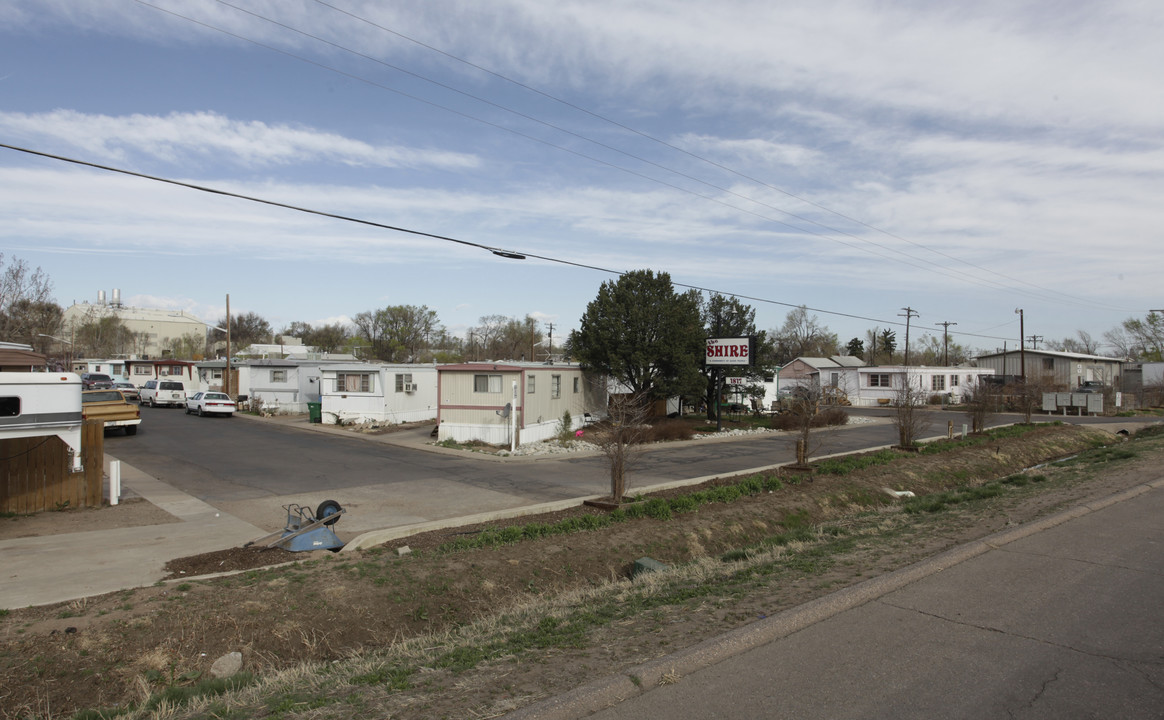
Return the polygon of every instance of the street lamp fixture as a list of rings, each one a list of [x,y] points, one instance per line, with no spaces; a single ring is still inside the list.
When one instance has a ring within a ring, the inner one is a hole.
[[[72,357],[74,342],[56,336],[40,333],[36,336],[41,337],[49,338],[68,345],[69,346],[68,361],[67,359],[68,367],[68,371],[72,372],[72,363],[73,357]]]

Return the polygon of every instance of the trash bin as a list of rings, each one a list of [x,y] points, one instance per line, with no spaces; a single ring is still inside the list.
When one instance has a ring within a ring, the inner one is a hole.
[[[309,418],[309,423],[322,423],[322,402],[307,402]]]

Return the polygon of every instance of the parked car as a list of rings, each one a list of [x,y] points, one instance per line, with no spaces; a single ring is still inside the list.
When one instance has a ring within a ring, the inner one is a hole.
[[[230,417],[236,411],[236,405],[229,395],[219,392],[198,392],[186,400],[186,414],[195,413],[200,416],[208,414],[224,414]]]
[[[1099,381],[1085,381],[1074,391],[1078,393],[1103,393],[1104,390],[1103,383]]]
[[[126,435],[136,435],[141,420],[139,408],[128,401],[120,391],[112,389],[82,391],[82,418],[87,419],[99,419],[103,421],[105,430],[112,428],[120,427],[124,429]]]
[[[119,390],[124,395],[126,399],[132,402],[137,402],[140,400],[140,396],[138,388],[130,382],[118,381],[113,382],[113,389]]]
[[[103,389],[108,389],[113,388],[113,379],[107,374],[86,372],[81,374],[82,386],[82,390]]]
[[[186,395],[184,385],[178,381],[153,379],[146,382],[139,392],[139,399],[142,404],[147,404],[151,407],[164,406],[181,406],[185,405]]]

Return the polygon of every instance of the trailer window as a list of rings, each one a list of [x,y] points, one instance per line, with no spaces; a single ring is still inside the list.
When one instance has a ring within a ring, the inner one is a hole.
[[[16,396],[10,396],[6,397],[0,397],[0,417],[15,417],[20,415],[21,409],[20,397]]]

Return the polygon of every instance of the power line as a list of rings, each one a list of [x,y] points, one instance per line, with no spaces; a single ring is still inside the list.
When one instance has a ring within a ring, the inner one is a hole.
[[[531,258],[547,262],[619,276],[627,272],[580,262],[518,250],[501,248],[452,237],[304,207],[184,181],[167,178],[35,150],[0,142],[0,147],[14,151],[76,165],[180,187],[219,196],[232,198],[326,218],[378,228],[481,249],[503,258],[518,259]],[[806,305],[740,294],[702,286],[672,281],[674,286],[708,293],[734,297],[755,302],[805,310],[833,316],[899,326],[903,323],[850,313],[806,306]],[[965,335],[990,339],[1007,339],[1002,337],[960,333]],[[908,337],[908,317],[906,325]]]
[[[302,56],[150,3],[145,0],[134,0],[140,4],[234,38],[343,76],[546,146],[723,206],[802,233],[837,243],[849,248],[928,272],[935,272],[960,281],[991,287],[1031,298],[1051,301],[1050,297],[988,279],[956,273],[942,266],[794,213],[641,157],[569,130],[373,57],[222,0],[215,0],[220,4],[329,46],[392,69],[595,145],[752,203],[885,251],[880,252],[787,222],[616,164],[396,89]],[[497,74],[438,50],[452,58],[576,109],[754,182],[886,235],[934,252],[931,248],[896,236],[816,204],[649,135]],[[319,3],[384,31],[412,40],[407,37],[326,3]],[[1097,305],[1050,289],[1069,303],[1090,307]],[[990,274],[1002,275],[951,256],[945,255]],[[1039,287],[1020,280],[1020,284]],[[906,261],[902,256],[918,262]]]

